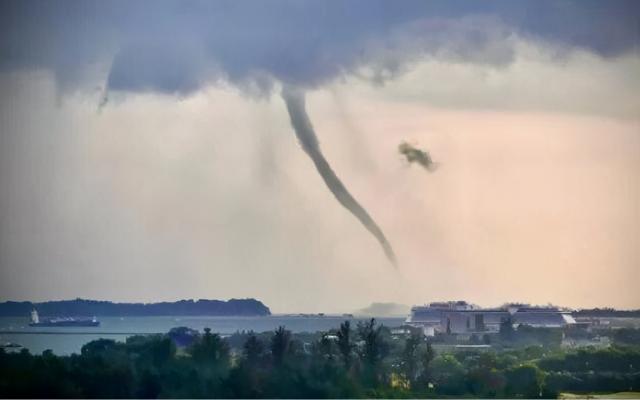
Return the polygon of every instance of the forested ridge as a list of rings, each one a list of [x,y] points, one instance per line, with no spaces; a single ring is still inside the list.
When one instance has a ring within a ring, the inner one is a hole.
[[[260,301],[250,298],[248,299],[231,299],[227,301],[202,299],[198,300],[182,300],[174,302],[140,303],[116,303],[108,301],[102,301],[81,299],[41,302],[37,303],[27,302],[15,302],[9,301],[0,303],[0,317],[7,317],[28,316],[33,309],[37,310],[40,316],[157,316],[180,315],[185,316],[189,315],[206,316],[262,316],[271,314],[270,309]]]

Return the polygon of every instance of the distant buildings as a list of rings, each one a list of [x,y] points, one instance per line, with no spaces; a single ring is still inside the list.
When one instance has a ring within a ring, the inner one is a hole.
[[[412,307],[410,316],[405,320],[408,325],[421,328],[426,336],[433,336],[437,333],[459,334],[464,335],[494,333],[499,332],[501,324],[510,323],[515,327],[522,325],[526,325],[534,327],[559,328],[576,323],[570,312],[561,310],[555,307],[532,307],[525,305],[515,304],[497,308],[480,308],[463,301],[450,301],[448,302],[435,302],[425,306],[416,306]]]
[[[518,309],[513,315],[514,323],[516,325],[526,325],[534,327],[557,328],[562,328],[567,326],[576,324],[575,320],[569,311],[562,311],[555,307],[523,307]]]

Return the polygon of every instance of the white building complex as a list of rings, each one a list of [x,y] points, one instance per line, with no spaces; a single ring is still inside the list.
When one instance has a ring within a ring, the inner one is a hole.
[[[437,333],[464,334],[482,334],[499,332],[501,324],[505,321],[510,321],[514,327],[521,325],[526,325],[534,327],[557,328],[562,328],[576,323],[569,311],[564,311],[554,307],[533,307],[521,305],[509,305],[498,308],[481,308],[470,304],[464,301],[451,301],[447,302],[435,302],[428,305],[412,307],[410,316],[405,320],[408,325],[422,328],[426,336],[433,336]]]

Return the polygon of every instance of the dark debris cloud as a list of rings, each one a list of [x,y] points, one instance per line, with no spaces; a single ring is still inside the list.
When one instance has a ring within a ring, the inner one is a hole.
[[[437,164],[433,161],[431,155],[425,150],[423,150],[407,142],[403,142],[398,146],[398,150],[401,155],[405,157],[408,163],[417,163],[427,170],[433,172],[437,168]]]

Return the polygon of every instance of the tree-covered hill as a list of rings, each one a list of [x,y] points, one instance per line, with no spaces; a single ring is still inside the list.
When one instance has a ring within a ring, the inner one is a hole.
[[[15,302],[11,301],[0,303],[0,317],[28,316],[33,309],[37,310],[40,316],[160,316],[175,315],[208,316],[263,316],[271,314],[270,309],[261,302],[255,299],[231,299],[227,301],[201,299],[196,301],[192,300],[182,300],[174,302],[144,303],[116,303],[108,301],[103,301],[80,299],[73,300],[51,301],[37,303],[27,302]]]

